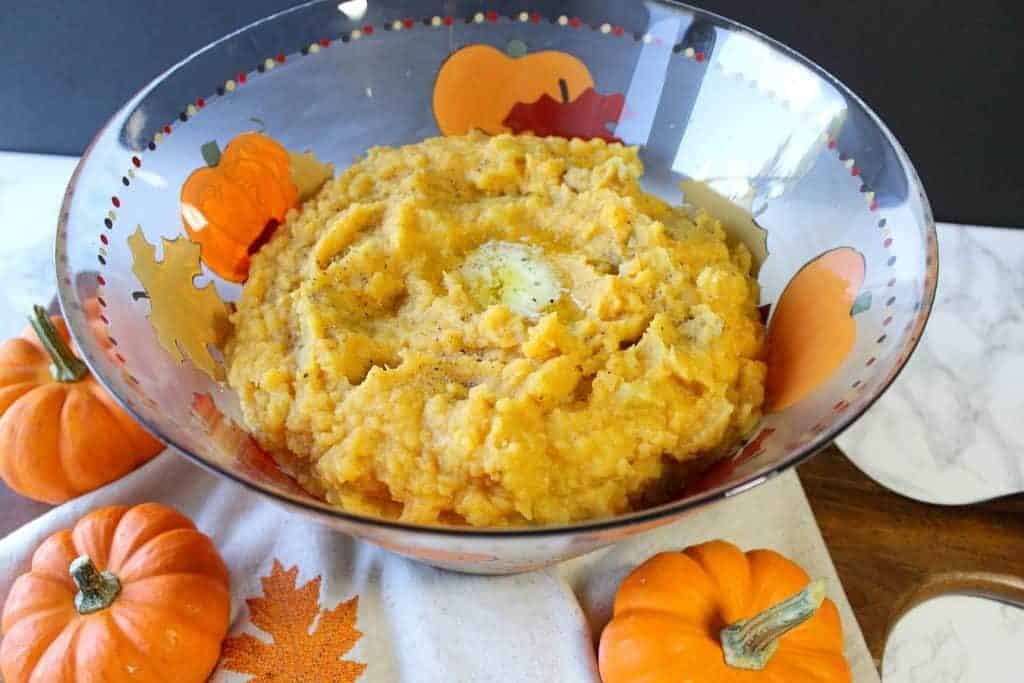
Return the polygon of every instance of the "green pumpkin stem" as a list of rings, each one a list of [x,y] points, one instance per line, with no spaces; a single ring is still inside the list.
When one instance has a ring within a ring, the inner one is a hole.
[[[108,608],[120,592],[121,586],[118,578],[109,571],[99,572],[88,555],[81,555],[70,564],[70,573],[79,590],[74,599],[74,603],[77,611],[81,616]]]
[[[200,148],[201,155],[208,167],[214,167],[219,164],[222,154],[217,142],[215,140],[204,143]]]
[[[806,588],[792,597],[748,619],[742,620],[724,628],[719,634],[727,665],[736,668],[761,671],[766,666],[778,647],[778,640],[788,632],[811,618],[818,610],[825,598],[825,583],[821,578],[808,584]]]
[[[33,315],[29,316],[29,321],[38,338],[50,357],[51,361],[50,371],[54,380],[67,383],[76,382],[80,380],[88,374],[88,369],[84,362],[75,356],[57,330],[42,306],[37,305],[33,306]]]

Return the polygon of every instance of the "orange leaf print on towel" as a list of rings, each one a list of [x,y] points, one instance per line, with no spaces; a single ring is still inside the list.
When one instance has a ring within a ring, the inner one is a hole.
[[[223,667],[229,671],[252,675],[248,683],[313,683],[317,681],[330,681],[334,683],[354,683],[368,665],[341,659],[363,635],[356,628],[358,596],[339,604],[333,609],[320,609],[319,600],[321,577],[317,576],[300,587],[296,587],[297,565],[286,571],[275,558],[270,575],[262,578],[263,597],[247,598],[251,623],[270,636],[273,642],[266,642],[247,633],[226,639],[223,649]]]

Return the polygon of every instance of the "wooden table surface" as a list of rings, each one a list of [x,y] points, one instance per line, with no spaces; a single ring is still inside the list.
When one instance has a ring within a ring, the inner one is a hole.
[[[894,604],[903,595],[917,588],[928,576],[948,572],[992,572],[1024,576],[1024,494],[968,506],[946,507],[916,502],[888,491],[860,472],[834,445],[799,467],[799,476],[876,665],[881,658],[886,630]]]
[[[838,572],[876,663],[880,660],[892,607],[900,596],[912,590],[932,574],[951,571],[985,571],[1024,575],[1024,494],[972,506],[944,507],[915,502],[897,495],[876,484],[857,469],[834,445],[799,467],[798,472]],[[0,537],[46,511],[50,507],[16,496],[0,482]]]

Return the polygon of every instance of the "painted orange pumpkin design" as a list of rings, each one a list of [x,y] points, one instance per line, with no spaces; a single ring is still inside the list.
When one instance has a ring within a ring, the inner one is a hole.
[[[849,247],[841,247],[824,253],[808,263],[791,279],[779,299],[769,325],[767,337],[767,351],[766,412],[778,412],[802,400],[830,378],[846,359],[856,340],[856,324],[852,316],[871,305],[858,296],[865,274],[865,259],[859,252]]]
[[[576,100],[586,89],[594,87],[594,81],[586,65],[573,55],[558,51],[541,51],[514,58],[488,45],[470,45],[455,52],[445,61],[438,73],[433,92],[433,108],[438,127],[444,135],[461,135],[475,128],[490,134],[513,132],[505,123],[505,119],[517,103],[533,103],[545,95],[558,102]]]

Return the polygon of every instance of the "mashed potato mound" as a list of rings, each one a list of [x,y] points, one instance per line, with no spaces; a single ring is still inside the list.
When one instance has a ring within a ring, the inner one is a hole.
[[[240,397],[245,419],[260,443],[294,470],[304,484],[347,510],[422,523],[466,523],[479,526],[563,523],[618,514],[672,495],[685,472],[705,465],[731,447],[759,421],[765,374],[757,282],[750,276],[751,254],[741,245],[730,245],[719,222],[704,213],[695,217],[639,189],[642,167],[636,149],[606,142],[476,134],[437,138],[400,148],[375,147],[288,218],[271,242],[256,255],[233,320],[236,328],[226,350],[229,381]]]

